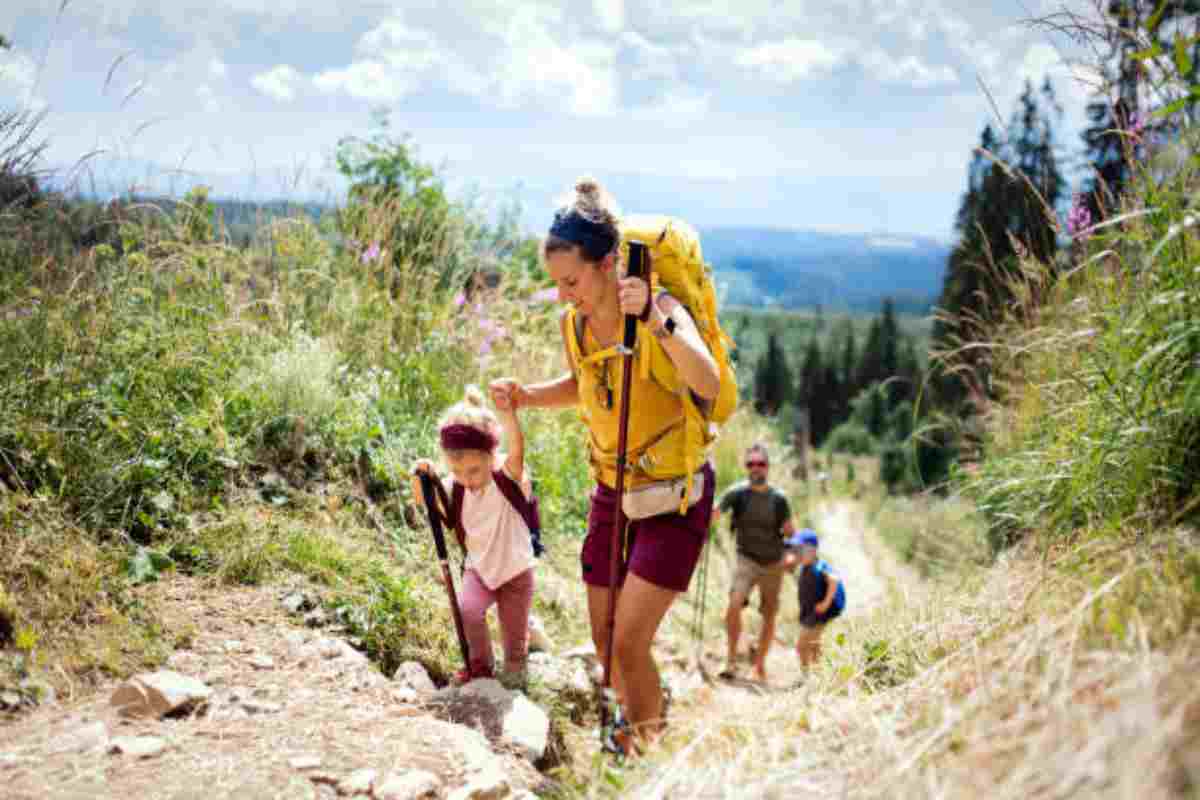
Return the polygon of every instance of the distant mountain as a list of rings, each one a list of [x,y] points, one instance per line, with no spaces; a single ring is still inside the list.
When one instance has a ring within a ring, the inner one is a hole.
[[[739,227],[716,227],[700,229],[705,259],[713,265],[719,283],[724,286],[724,304],[758,306],[848,308],[858,310],[877,308],[885,297],[893,297],[899,310],[924,311],[935,301],[940,291],[950,244],[926,237],[888,234],[847,234],[797,230]]]

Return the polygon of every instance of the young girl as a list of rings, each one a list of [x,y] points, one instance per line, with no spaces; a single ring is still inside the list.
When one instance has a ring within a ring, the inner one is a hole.
[[[455,676],[459,683],[495,675],[486,613],[496,603],[504,646],[504,683],[523,684],[534,581],[533,568],[535,556],[528,517],[512,500],[532,503],[532,489],[523,464],[523,433],[506,391],[491,391],[499,415],[485,407],[482,393],[473,385],[466,390],[464,400],[448,410],[438,424],[441,448],[454,479],[451,485],[454,510],[445,509],[465,537],[466,561],[458,598],[470,654],[470,664]],[[418,474],[433,471],[432,462],[422,459],[413,466],[414,496],[422,503]],[[496,454],[501,429],[509,448],[503,457]]]

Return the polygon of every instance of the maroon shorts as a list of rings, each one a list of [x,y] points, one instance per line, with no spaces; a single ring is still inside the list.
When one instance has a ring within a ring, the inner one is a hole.
[[[709,530],[715,491],[715,476],[711,466],[707,464],[703,468],[705,487],[704,495],[685,515],[665,514],[634,521],[626,529],[627,570],[657,586],[678,592],[686,592]],[[588,532],[581,553],[582,578],[587,585],[605,587],[610,586],[610,542],[613,532],[613,515],[618,512],[615,489],[598,483],[592,495],[588,523]],[[621,524],[626,526],[626,517],[621,513]],[[622,573],[620,583],[625,581]]]

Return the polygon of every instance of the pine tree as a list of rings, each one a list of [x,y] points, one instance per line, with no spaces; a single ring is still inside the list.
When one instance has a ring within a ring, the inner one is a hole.
[[[777,331],[771,331],[768,336],[767,351],[756,366],[755,377],[755,408],[761,414],[773,416],[783,407],[792,384],[791,371],[779,342]]]

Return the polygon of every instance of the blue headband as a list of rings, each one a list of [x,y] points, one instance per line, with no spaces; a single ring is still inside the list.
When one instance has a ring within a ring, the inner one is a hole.
[[[601,224],[590,221],[573,209],[561,209],[556,212],[549,234],[579,246],[588,260],[597,261],[613,251],[617,243],[617,237],[612,230]]]

